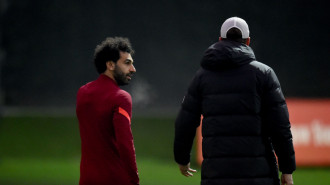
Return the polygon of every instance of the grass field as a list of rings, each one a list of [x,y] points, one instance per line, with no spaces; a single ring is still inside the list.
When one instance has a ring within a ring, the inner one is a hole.
[[[78,125],[77,120],[73,117],[6,117],[1,120],[0,127],[0,185],[73,185],[78,184],[79,178],[80,143]],[[198,185],[200,181],[200,170],[193,159],[192,166],[197,168],[198,172],[194,177],[187,178],[181,175],[173,159],[172,149],[174,133],[174,118],[133,118],[132,125],[137,157],[137,163],[139,171],[141,185]],[[300,185],[330,185],[330,168],[298,168],[294,175],[295,184]]]

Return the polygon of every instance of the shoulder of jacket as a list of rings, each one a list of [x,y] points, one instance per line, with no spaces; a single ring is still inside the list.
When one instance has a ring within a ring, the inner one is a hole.
[[[116,98],[123,99],[131,99],[131,95],[126,91],[121,89],[118,89],[117,93],[116,91]]]
[[[256,61],[252,61],[251,63],[250,61],[250,66],[254,67],[257,71],[259,71],[264,74],[265,74],[269,73],[272,69],[271,67],[263,63]]]
[[[204,73],[205,73],[206,70],[203,68],[201,67],[196,71],[195,76],[200,76]]]
[[[86,84],[81,86],[79,89],[79,91],[85,91],[86,90],[92,85],[93,81],[87,83]]]

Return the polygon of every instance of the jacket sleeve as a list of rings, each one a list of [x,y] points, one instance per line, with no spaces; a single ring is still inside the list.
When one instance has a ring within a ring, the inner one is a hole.
[[[296,168],[294,146],[293,148],[292,134],[290,128],[291,128],[289,119],[289,115],[287,105],[283,94],[280,85],[279,81],[274,71],[270,68],[267,72],[265,87],[263,111],[264,116],[263,117],[265,123],[274,148],[276,154],[278,158],[279,168],[281,172],[287,174],[291,174]]]
[[[137,171],[136,158],[132,132],[131,129],[131,117],[132,103],[131,98],[129,94],[123,93],[122,95],[118,96],[117,101],[118,102],[113,114],[113,121],[116,143],[121,161],[123,164],[124,169],[128,172],[129,177],[131,177],[131,182],[134,184],[139,184],[138,172]]]
[[[199,81],[198,76],[195,76],[188,89],[188,91],[183,100],[181,106],[179,113],[175,122],[175,128],[174,151],[174,156],[175,160],[178,164],[185,165],[190,162],[190,154],[196,132],[196,128],[200,125],[201,109],[201,100],[199,96],[198,87]]]

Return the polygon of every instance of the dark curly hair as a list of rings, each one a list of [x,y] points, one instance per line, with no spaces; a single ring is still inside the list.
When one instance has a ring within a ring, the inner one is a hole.
[[[94,53],[94,63],[98,73],[100,74],[104,72],[106,69],[106,62],[111,61],[115,62],[116,63],[120,57],[120,51],[125,52],[132,54],[134,53],[134,51],[128,38],[118,37],[107,37],[101,44],[97,45],[97,46]]]

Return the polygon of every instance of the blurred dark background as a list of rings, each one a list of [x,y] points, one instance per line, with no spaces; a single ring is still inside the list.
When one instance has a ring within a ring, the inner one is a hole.
[[[157,0],[130,1],[122,0],[101,0],[97,1],[65,0],[0,0],[1,22],[0,35],[0,83],[1,87],[0,96],[2,104],[6,107],[74,107],[76,93],[79,87],[88,82],[96,79],[98,75],[92,63],[95,46],[107,37],[118,36],[128,37],[137,53],[133,56],[137,72],[133,81],[125,89],[132,94],[135,111],[146,112],[156,110],[169,110],[175,112],[178,108],[189,83],[198,68],[201,57],[207,47],[218,40],[220,27],[224,20],[233,16],[238,16],[246,20],[250,27],[251,45],[258,60],[272,67],[277,74],[286,97],[321,98],[330,98],[330,77],[329,38],[330,32],[328,7],[326,1],[294,1],[218,0]]]
[[[165,184],[199,184],[200,173],[194,178],[185,179],[181,176],[173,159],[173,145],[175,116],[190,81],[197,70],[204,51],[218,39],[221,25],[228,17],[237,16],[246,20],[250,27],[251,45],[258,60],[272,67],[277,74],[286,97],[313,98],[330,98],[330,45],[329,7],[327,1],[321,0],[308,1],[304,0],[279,0],[273,1],[251,0],[105,0],[91,1],[77,0],[0,0],[0,162],[0,184],[5,185],[21,184],[30,185],[67,185],[78,184],[79,178],[80,143],[78,124],[74,114],[76,93],[81,85],[96,79],[98,75],[93,65],[94,48],[107,37],[120,36],[129,38],[136,52],[134,59],[137,72],[130,85],[123,87],[133,95],[133,121],[132,128],[136,150],[138,167],[142,185]],[[295,174],[295,184],[329,184],[329,168],[315,169],[300,169]]]

